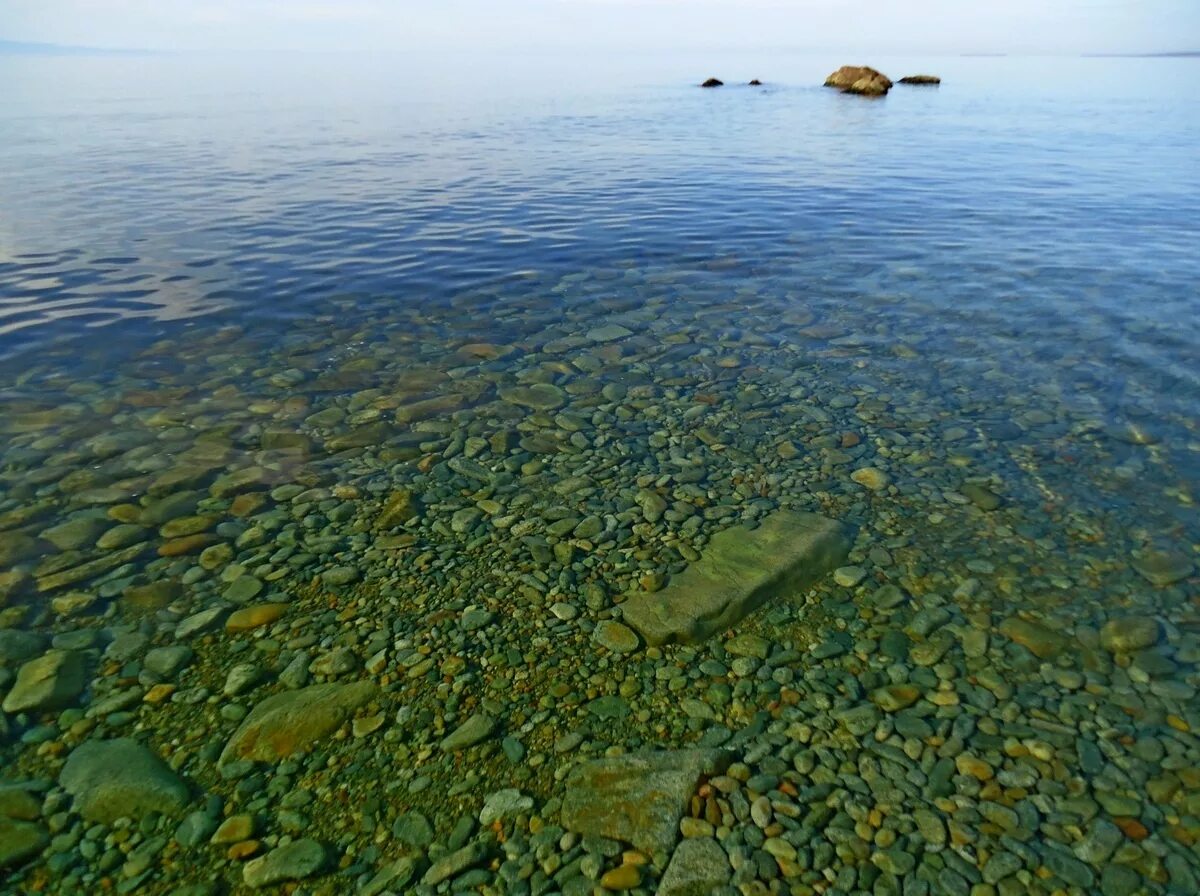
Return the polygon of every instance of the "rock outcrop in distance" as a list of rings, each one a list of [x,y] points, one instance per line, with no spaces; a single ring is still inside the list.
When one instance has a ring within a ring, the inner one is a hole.
[[[837,88],[846,93],[868,96],[885,96],[893,85],[891,80],[875,69],[865,66],[843,66],[829,76],[824,83],[824,86]]]
[[[921,85],[936,86],[941,84],[941,78],[937,76],[921,74],[923,75],[913,75],[902,77],[897,83],[911,85]]]
[[[710,88],[723,86],[723,82],[713,76],[704,81],[700,86],[706,88]]]

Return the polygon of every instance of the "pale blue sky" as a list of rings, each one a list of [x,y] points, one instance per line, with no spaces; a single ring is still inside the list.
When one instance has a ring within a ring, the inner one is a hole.
[[[150,49],[457,50],[544,48],[662,49],[788,47],[817,52],[938,53],[982,52],[1039,53],[1126,52],[1200,49],[1200,0],[878,0],[868,5],[831,0],[425,0],[0,0],[0,39]]]

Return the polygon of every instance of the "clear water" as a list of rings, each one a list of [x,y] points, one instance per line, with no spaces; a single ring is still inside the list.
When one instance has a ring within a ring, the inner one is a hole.
[[[87,658],[87,686],[64,701],[6,715],[5,780],[41,780],[44,817],[70,804],[55,782],[62,756],[85,740],[131,735],[166,755],[199,795],[257,815],[263,853],[295,832],[267,798],[305,785],[318,795],[301,829],[332,856],[311,887],[369,878],[385,860],[413,851],[385,835],[404,811],[423,811],[438,835],[429,862],[488,793],[513,786],[535,799],[509,837],[554,824],[566,768],[608,750],[692,745],[714,726],[738,732],[765,710],[780,725],[830,718],[884,684],[910,682],[926,693],[914,710],[937,730],[908,757],[928,767],[966,715],[962,749],[1012,773],[1001,794],[961,774],[955,792],[973,836],[952,846],[971,868],[1000,853],[1019,857],[1008,883],[1023,892],[1094,892],[1108,863],[1148,892],[1194,892],[1200,808],[1196,554],[1200,541],[1200,218],[1200,65],[1193,59],[873,59],[890,76],[934,70],[944,83],[864,101],[815,86],[844,59],[787,56],[630,58],[374,59],[272,57],[0,58],[0,529],[5,629],[37,633],[36,647],[0,655],[0,691],[53,639]],[[610,655],[591,641],[596,622],[620,618],[621,597],[694,562],[713,533],[784,507],[818,511],[854,528],[856,585],[825,580],[806,598],[776,604],[705,644]],[[303,650],[316,661],[308,681],[380,681],[380,732],[323,743],[291,770],[268,764],[240,786],[213,763],[248,709],[289,684],[281,675]],[[941,852],[898,821],[899,848],[920,858],[916,871],[851,852],[825,857],[811,833],[810,868],[741,881],[781,892],[882,892],[858,864],[887,879],[937,880]],[[83,852],[65,840],[25,861],[17,877],[69,892],[178,822],[150,820],[136,837]],[[287,604],[281,623],[191,640],[195,660],[170,676],[147,669],[146,651],[176,643],[179,620],[248,601]],[[1030,858],[971,816],[980,801],[1010,805],[1030,799],[1041,814]],[[1145,827],[1072,878],[1045,855],[1098,838],[1097,817]],[[435,746],[481,705],[500,720],[498,732],[454,765]],[[888,630],[927,644],[931,617],[958,639],[936,665],[888,653]],[[1024,785],[1013,739],[1050,738],[1062,767]],[[722,644],[746,630],[764,635],[777,653],[757,670],[735,663]],[[166,893],[190,878],[157,853],[124,879]],[[399,489],[418,496],[421,513],[380,530],[380,508]],[[530,382],[558,386],[561,407],[533,408],[505,397]],[[1016,618],[1066,636],[1038,654],[1010,635]],[[204,845],[197,865],[238,884],[242,863]],[[1109,649],[1130,617],[1154,629],[1153,643]],[[657,490],[672,506],[661,520],[639,516],[638,490]],[[496,615],[479,633],[455,623],[470,606]],[[884,472],[889,485],[873,491],[849,475],[863,467]],[[1077,739],[1102,743],[1104,770],[1084,763]],[[629,710],[610,720],[587,708],[607,694]],[[252,684],[221,692],[237,663],[253,665]],[[876,607],[879,587],[903,588],[901,607]],[[600,531],[582,535],[554,523],[596,517]],[[973,699],[990,669],[1012,685]],[[742,758],[782,749],[767,732]],[[849,816],[856,783],[828,800]],[[736,825],[726,847],[755,853]],[[505,735],[527,750],[517,761],[499,747]],[[460,456],[479,462],[488,476],[463,475]],[[904,744],[885,719],[876,740]],[[711,73],[730,86],[695,89]],[[365,810],[344,795],[375,793]],[[144,701],[156,683],[178,689]]]

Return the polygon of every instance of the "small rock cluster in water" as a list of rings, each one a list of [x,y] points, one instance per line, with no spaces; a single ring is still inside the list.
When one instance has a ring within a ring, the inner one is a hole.
[[[53,356],[26,365],[0,427],[0,691],[3,695],[0,854],[8,891],[209,894],[267,887],[306,893],[671,894],[1188,894],[1200,891],[1200,759],[1194,506],[1186,477],[1198,445],[1176,414],[1129,425],[1061,390],[1031,388],[1017,352],[974,377],[942,368],[936,332],[925,343],[846,311],[820,314],[752,296],[700,302],[684,285],[630,268],[551,285],[570,301],[493,303],[482,325],[476,299],[431,318],[409,309],[356,318],[354,306],[278,335],[228,326],[146,346],[122,365],[77,374]],[[647,646],[621,610],[706,562],[718,534],[742,527],[747,545],[791,513],[819,514],[848,533],[833,570],[808,590],[783,593],[696,644]]]

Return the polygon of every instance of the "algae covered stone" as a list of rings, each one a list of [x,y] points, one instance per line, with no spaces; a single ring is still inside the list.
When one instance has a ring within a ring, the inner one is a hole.
[[[999,631],[1013,641],[1019,644],[1041,659],[1046,659],[1059,655],[1066,647],[1069,641],[1063,634],[1041,623],[1012,616],[1000,623]]]
[[[305,838],[276,848],[264,855],[247,862],[243,870],[243,880],[250,888],[260,888],[287,881],[300,880],[314,875],[323,868],[327,860],[326,848],[317,841]]]
[[[498,721],[486,713],[480,712],[471,716],[441,742],[441,749],[447,753],[460,751],[474,745],[491,736],[498,726]]]
[[[658,896],[706,896],[728,883],[731,872],[729,859],[719,843],[711,837],[700,837],[685,840],[676,848],[661,881],[657,892]]]
[[[42,826],[29,821],[0,817],[0,868],[14,867],[40,853],[49,843],[49,836]]]
[[[229,740],[219,760],[220,765],[239,759],[273,762],[309,748],[334,732],[358,710],[375,696],[377,688],[373,682],[363,681],[350,684],[319,684],[271,696],[256,705]]]
[[[779,511],[765,518],[756,530],[737,526],[714,535],[700,558],[659,592],[633,595],[622,605],[624,619],[651,645],[698,642],[729,627],[772,598],[803,591],[844,562],[851,546],[847,533],[840,523],[817,514]]]
[[[1191,558],[1180,551],[1146,550],[1134,552],[1131,563],[1135,571],[1152,584],[1158,587],[1166,587],[1191,576],[1195,568]]]
[[[1099,631],[1100,646],[1113,653],[1128,653],[1154,646],[1160,638],[1160,626],[1157,618],[1146,616],[1126,616],[1109,620]]]
[[[15,683],[3,701],[4,712],[13,713],[35,710],[61,709],[72,704],[86,686],[86,666],[83,656],[76,652],[55,649],[25,663],[19,670]]]
[[[110,823],[122,817],[139,818],[151,812],[171,815],[182,809],[189,802],[189,790],[184,781],[149,748],[130,738],[84,742],[70,754],[60,774],[59,783],[74,799],[75,809],[88,821]]]
[[[585,836],[598,836],[628,842],[644,850],[669,850],[676,841],[679,823],[701,776],[719,774],[727,767],[730,757],[718,750],[691,749],[642,752],[594,760],[577,765],[568,776],[562,804],[562,824],[566,829]]]

